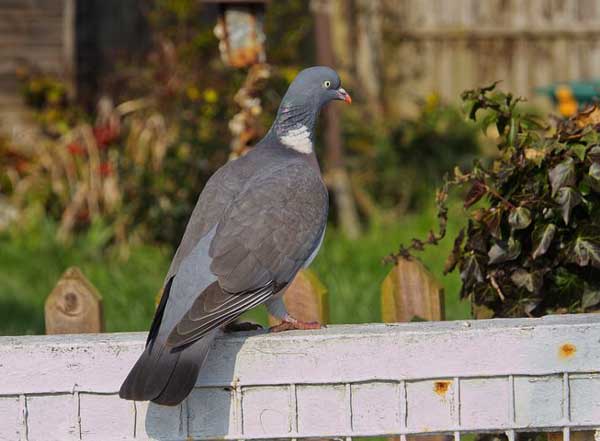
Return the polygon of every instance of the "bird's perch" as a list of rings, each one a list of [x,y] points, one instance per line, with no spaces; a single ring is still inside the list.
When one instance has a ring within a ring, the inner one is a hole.
[[[367,436],[448,433],[458,438],[465,432],[504,431],[514,440],[515,431],[562,431],[567,438],[573,430],[600,428],[600,315],[552,316],[541,319],[516,319],[382,325],[334,326],[319,331],[239,334],[218,338],[191,396],[180,406],[171,408],[119,400],[117,389],[144,346],[145,333],[122,334],[0,337],[0,440],[125,440],[248,439]]]

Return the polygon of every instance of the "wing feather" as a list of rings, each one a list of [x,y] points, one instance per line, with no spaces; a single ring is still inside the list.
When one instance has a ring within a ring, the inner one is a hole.
[[[226,210],[218,225],[209,253],[212,258],[211,270],[218,277],[220,285],[228,292],[243,292],[256,289],[264,285],[268,279],[280,284],[288,283],[303,265],[318,244],[326,223],[328,200],[327,192],[318,172],[305,163],[293,162],[286,166],[251,181]]]
[[[184,347],[198,340],[217,327],[228,323],[234,320],[247,310],[267,300],[273,293],[275,286],[271,283],[256,291],[243,294],[233,294],[224,292],[215,281],[201,295],[197,297],[193,305],[171,332],[167,340],[167,345],[176,348]]]

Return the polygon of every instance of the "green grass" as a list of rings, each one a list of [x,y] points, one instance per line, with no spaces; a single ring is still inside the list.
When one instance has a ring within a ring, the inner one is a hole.
[[[380,285],[392,267],[381,263],[383,257],[397,250],[400,243],[409,244],[413,237],[425,238],[429,230],[437,227],[435,214],[432,210],[416,215],[408,216],[393,225],[371,228],[359,241],[351,241],[333,229],[328,230],[323,246],[312,267],[329,291],[330,309],[330,318],[332,323],[353,323],[376,322],[381,320],[380,299]],[[470,309],[467,302],[459,302],[460,278],[457,272],[443,277],[444,262],[452,247],[453,241],[460,227],[456,222],[449,222],[447,237],[436,247],[429,248],[419,256],[425,265],[444,287],[445,295],[446,319],[451,320],[461,319],[469,317]],[[452,212],[459,211],[454,206]],[[453,219],[461,219],[458,215]]]
[[[128,258],[119,255],[116,250],[103,252],[106,234],[99,226],[66,246],[54,239],[56,228],[48,223],[38,222],[9,233],[0,234],[0,335],[37,334],[44,332],[43,304],[45,299],[64,270],[72,265],[77,265],[98,289],[103,297],[107,332],[147,330],[153,313],[155,297],[160,288],[170,260],[171,250],[152,246],[136,246],[131,248]],[[406,217],[393,225],[374,227],[368,230],[360,240],[351,241],[333,228],[328,229],[322,249],[312,266],[329,292],[330,323],[359,323],[380,321],[379,289],[382,281],[392,267],[381,263],[382,257],[397,249],[400,243],[409,243],[413,236],[425,237],[428,230],[435,225],[435,213],[431,210],[420,214]],[[442,277],[443,265],[458,229],[458,224],[450,223],[447,238],[437,247],[429,249],[422,255],[423,262],[444,286],[446,294],[446,314],[448,319],[466,318],[469,314],[468,304],[458,302],[460,281],[457,273]],[[262,308],[248,315],[265,324],[266,314]],[[455,219],[460,219],[460,213],[454,208]]]
[[[102,294],[107,332],[120,331],[143,330],[148,327],[154,308],[154,299],[160,287],[169,263],[169,250],[153,247],[135,247],[127,260],[119,256],[115,252],[101,253],[102,234],[94,231],[69,245],[60,244],[54,237],[56,230],[51,224],[44,223],[9,234],[0,235],[0,335],[44,334],[44,301],[65,269],[73,265],[78,266]]]

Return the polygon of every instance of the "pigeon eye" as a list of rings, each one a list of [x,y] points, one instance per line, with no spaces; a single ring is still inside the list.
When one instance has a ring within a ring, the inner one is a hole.
[[[332,83],[328,80],[325,80],[323,83],[323,87],[326,88],[330,88],[331,84]]]

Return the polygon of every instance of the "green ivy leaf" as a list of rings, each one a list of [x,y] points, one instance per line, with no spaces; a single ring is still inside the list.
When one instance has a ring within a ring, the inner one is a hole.
[[[580,160],[580,161],[584,161],[585,159],[586,154],[587,146],[583,144],[576,144],[571,147],[572,150]]]
[[[553,224],[548,224],[546,225],[542,225],[536,228],[532,234],[533,250],[532,256],[534,260],[545,254],[548,250],[553,240],[557,230],[557,227]]]
[[[524,207],[517,207],[510,212],[508,219],[508,221],[513,230],[521,230],[527,228],[531,223],[532,219],[530,210]]]
[[[573,257],[575,262],[580,266],[591,266],[596,268],[600,268],[600,243],[587,237],[578,237],[575,242],[573,249],[574,253]]]
[[[565,187],[571,186],[575,185],[575,172],[574,161],[572,158],[568,158],[560,163],[550,170],[549,174],[549,178],[551,186],[552,192],[551,191],[552,197],[556,195],[560,188]]]
[[[477,283],[482,283],[484,279],[482,270],[477,258],[473,252],[468,256],[467,256],[462,266],[460,276],[463,283],[463,290],[468,290]]]
[[[584,286],[584,292],[582,297],[581,306],[584,310],[595,306],[600,303],[600,291],[597,287],[593,288],[586,283]]]
[[[488,249],[487,242],[487,235],[483,228],[473,228],[471,225],[467,230],[467,241],[465,245],[465,249],[472,250],[476,251],[480,253],[486,253]]]
[[[560,206],[563,219],[566,225],[570,224],[569,223],[572,209],[580,203],[581,203],[581,196],[573,188],[569,187],[563,187],[559,189],[559,190],[554,199]]]
[[[520,268],[511,273],[511,279],[514,284],[518,287],[528,289],[526,290],[532,293],[537,292],[541,289],[543,283],[543,279],[542,275],[538,272],[529,272],[524,269]]]
[[[482,221],[485,225],[487,229],[492,236],[497,239],[501,239],[501,230],[502,210],[498,208],[492,208],[486,212],[482,218]]]
[[[583,182],[590,186],[592,190],[596,192],[600,192],[600,162],[593,162],[589,168],[587,177]]]
[[[593,146],[589,151],[587,156],[590,160],[594,162],[600,162],[600,146],[596,145],[597,146]]]
[[[581,180],[578,186],[577,190],[582,196],[586,196],[590,194],[592,187],[596,192],[596,185],[592,183],[592,179],[583,179],[585,180]]]
[[[507,241],[498,242],[492,246],[488,252],[489,264],[495,264],[510,261],[516,259],[520,255],[521,251],[521,243],[517,240],[512,237]]]
[[[519,125],[517,119],[513,116],[510,120],[510,126],[508,136],[508,145],[512,147],[516,145],[517,136],[519,131]]]
[[[498,119],[498,114],[494,112],[490,112],[485,114],[485,115],[479,122],[481,129],[484,134],[487,132],[488,128],[496,123]]]
[[[588,173],[589,176],[595,180],[600,181],[600,163],[596,162],[594,162],[590,167]]]

